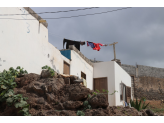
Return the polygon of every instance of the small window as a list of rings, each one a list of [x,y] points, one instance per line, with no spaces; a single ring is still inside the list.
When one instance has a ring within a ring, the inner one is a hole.
[[[86,81],[86,74],[82,72],[81,73],[81,78],[84,78]]]
[[[48,57],[49,59],[49,55],[48,53]]]
[[[120,99],[122,102],[123,98],[123,83],[120,83]]]
[[[85,79],[86,81],[86,74],[82,72],[81,73],[81,79]],[[85,84],[83,83],[82,83],[83,85]]]

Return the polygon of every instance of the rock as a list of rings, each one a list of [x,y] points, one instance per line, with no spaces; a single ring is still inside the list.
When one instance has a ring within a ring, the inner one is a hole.
[[[68,110],[72,110],[80,108],[83,104],[83,102],[81,101],[67,101],[63,103],[64,108]]]
[[[41,78],[52,78],[54,76],[51,76],[51,74],[49,70],[42,70],[41,74]]]
[[[65,84],[69,84],[70,86],[70,78],[64,78]]]
[[[39,81],[33,81],[33,82],[29,84],[26,88],[26,91],[30,93],[35,93],[41,96],[44,96],[45,92],[45,84],[43,83],[37,82]]]
[[[31,83],[30,82],[34,81],[38,81],[40,79],[40,75],[32,73],[28,74],[27,74],[20,78],[16,78],[16,81],[18,85],[18,87],[22,87],[27,85]]]
[[[55,70],[53,78],[58,78],[58,74]]]
[[[77,116],[76,113],[76,111],[64,110],[62,110],[59,114],[59,116]]]
[[[37,99],[36,103],[41,104],[45,104],[45,102],[43,97],[41,97]]]
[[[148,116],[154,116],[154,113],[149,109],[147,109],[146,112]]]
[[[141,116],[142,116],[143,113],[142,112],[138,112],[138,115]]]
[[[52,94],[50,94],[46,93],[47,101],[48,103],[55,102],[55,96]]]
[[[77,79],[79,80],[74,80],[73,83],[76,84],[77,83],[78,84],[83,83],[83,79]]]
[[[89,104],[90,104],[92,108],[97,108],[102,107],[103,108],[107,108],[107,107],[109,104],[107,99],[105,95],[103,94],[96,94],[98,95],[93,95],[89,100]]]
[[[73,75],[71,76],[70,77],[70,84],[74,84],[74,80],[78,80],[80,78],[78,77]]]
[[[45,112],[45,116],[59,116],[59,112],[54,110],[47,110],[49,111]]]
[[[48,110],[52,108],[51,107],[48,103],[44,105],[46,106],[44,108]]]
[[[59,90],[64,87],[65,83],[64,84],[64,79],[62,78],[50,78],[46,80],[45,83],[48,93],[51,93],[58,94]]]
[[[65,86],[66,90],[65,88],[66,93],[69,93],[69,100],[76,101],[81,101],[87,98],[89,96],[87,95],[91,93],[90,89],[86,88],[85,86],[78,84],[70,84],[72,85],[67,85]]]
[[[44,112],[42,111],[41,111],[37,113],[36,116],[45,116]]]
[[[63,103],[59,103],[58,105],[54,106],[55,109],[60,110],[64,110],[65,109],[63,105]]]

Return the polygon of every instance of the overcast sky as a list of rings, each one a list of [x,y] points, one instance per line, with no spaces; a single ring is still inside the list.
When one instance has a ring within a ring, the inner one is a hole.
[[[63,49],[63,38],[65,38],[77,41],[88,41],[97,43],[110,44],[114,42],[119,42],[116,45],[116,58],[121,60],[122,64],[134,65],[136,64],[163,68],[164,64],[164,54],[163,56],[164,48],[164,8],[156,7],[158,8],[148,8],[150,7],[143,8],[140,7],[136,8],[131,8],[118,11],[111,12],[103,14],[83,16],[81,17],[68,18],[52,20],[47,19],[48,25],[49,38],[49,42],[59,49]],[[103,61],[111,61],[114,57],[113,46],[101,47],[100,51],[93,50],[91,47],[87,47],[87,45],[83,45],[85,46],[81,46],[81,51],[87,58],[92,59],[96,58],[96,60]],[[49,18],[68,17],[78,15],[82,15],[96,13],[104,12],[124,7],[102,7],[100,8],[96,8],[92,9],[73,12],[67,12],[52,14],[39,14],[43,18]],[[31,7],[36,13],[41,12],[51,12],[67,10],[80,9],[76,7]],[[85,6],[80,8],[86,8]]]

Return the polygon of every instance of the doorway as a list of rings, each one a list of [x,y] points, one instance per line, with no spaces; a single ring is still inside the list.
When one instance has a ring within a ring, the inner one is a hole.
[[[63,74],[67,74],[70,75],[70,65],[64,61],[64,69],[63,67],[64,71],[63,69]]]
[[[103,89],[108,91],[107,77],[103,77],[105,78],[94,78],[94,91],[96,91],[96,89],[100,91],[100,93],[106,93],[108,92],[103,92]],[[105,94],[105,95],[108,101],[108,94]]]

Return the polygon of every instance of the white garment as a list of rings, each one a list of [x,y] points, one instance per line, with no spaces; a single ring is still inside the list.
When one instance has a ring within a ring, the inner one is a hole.
[[[85,79],[83,78],[84,87],[85,85],[87,88],[87,83]]]

